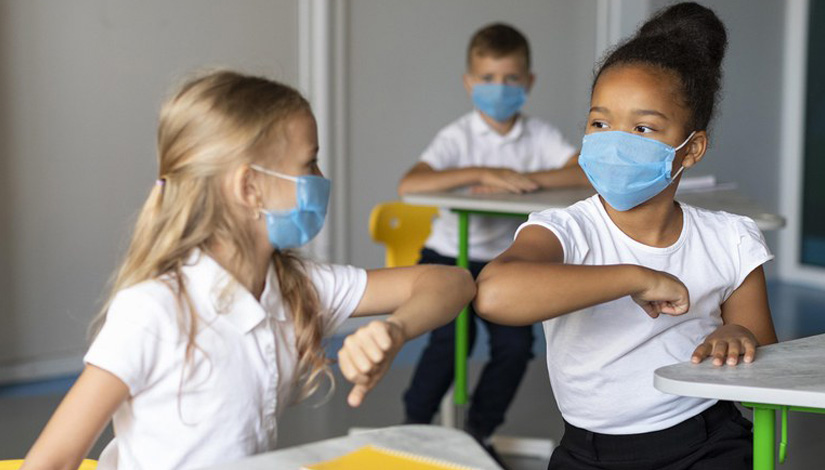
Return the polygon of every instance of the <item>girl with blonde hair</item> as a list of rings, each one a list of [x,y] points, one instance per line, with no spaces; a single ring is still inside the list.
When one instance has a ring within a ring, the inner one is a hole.
[[[385,321],[373,321],[348,337],[338,355],[342,375],[355,384],[348,396],[349,405],[357,407],[386,371],[398,350],[407,340],[449,322],[475,294],[471,275],[458,268],[426,265],[407,268],[370,270],[311,262],[289,251],[310,241],[324,225],[330,184],[317,167],[318,146],[315,121],[308,103],[295,89],[266,79],[220,70],[189,81],[162,107],[158,132],[159,177],[140,213],[126,258],[115,276],[111,296],[93,324],[94,340],[85,358],[85,368],[28,454],[23,469],[75,469],[112,418],[115,437],[100,456],[99,469],[170,469],[201,468],[273,449],[277,439],[279,413],[288,405],[312,395],[331,373],[322,343],[347,317],[392,313]]]

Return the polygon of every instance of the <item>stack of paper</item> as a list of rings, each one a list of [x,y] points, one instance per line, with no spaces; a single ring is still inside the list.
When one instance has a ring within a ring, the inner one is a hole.
[[[702,192],[730,189],[735,189],[737,184],[733,182],[723,183],[718,183],[714,175],[698,175],[694,176],[682,176],[677,192],[679,193]]]

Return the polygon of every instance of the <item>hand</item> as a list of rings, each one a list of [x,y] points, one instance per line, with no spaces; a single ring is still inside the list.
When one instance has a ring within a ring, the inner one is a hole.
[[[738,364],[740,355],[744,354],[744,363],[753,363],[758,342],[752,332],[743,326],[732,324],[727,324],[720,327],[707,337],[704,342],[695,349],[690,362],[699,363],[706,357],[712,357],[714,366],[721,366],[726,360],[727,364],[733,366]]]
[[[347,337],[342,348],[338,354],[340,368],[345,378],[355,385],[347,397],[348,404],[353,407],[357,407],[362,403],[365,396],[378,382],[387,370],[395,356],[405,341],[405,336],[401,326],[393,321],[373,321]]]
[[[540,188],[540,185],[527,176],[516,171],[504,168],[487,168],[482,171],[480,185],[498,188],[511,193],[521,193],[534,191]]]
[[[470,187],[470,194],[497,194],[509,192],[506,190],[498,187],[492,186],[481,185],[478,185]]]
[[[689,293],[684,284],[677,278],[667,273],[644,268],[647,276],[643,283],[646,288],[630,297],[652,318],[657,318],[660,314],[679,315],[686,313],[690,307]]]

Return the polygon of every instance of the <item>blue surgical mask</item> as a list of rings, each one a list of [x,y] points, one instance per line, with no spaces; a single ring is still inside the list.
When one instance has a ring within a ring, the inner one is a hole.
[[[680,168],[675,175],[671,176],[675,153],[690,141],[695,131],[680,145],[675,148],[656,140],[621,131],[605,131],[589,134],[584,136],[579,160],[579,164],[596,190],[610,206],[619,211],[627,211],[652,198],[668,187],[684,168]]]
[[[265,215],[269,241],[275,249],[283,250],[303,246],[313,239],[320,231],[323,226],[328,205],[331,183],[329,179],[313,175],[293,176],[284,174],[252,164],[250,168],[268,175],[295,182],[296,188],[296,196],[297,206],[287,211],[268,211],[261,208],[261,212]]]
[[[477,109],[498,122],[505,122],[519,111],[526,101],[526,91],[524,87],[520,86],[490,83],[488,84],[478,84],[473,86],[472,93],[472,100],[474,105]]]

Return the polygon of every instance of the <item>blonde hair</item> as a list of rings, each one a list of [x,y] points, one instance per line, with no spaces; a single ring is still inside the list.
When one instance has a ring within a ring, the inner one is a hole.
[[[114,276],[108,300],[92,322],[91,331],[93,337],[100,331],[111,302],[118,291],[147,280],[161,278],[177,296],[178,322],[187,337],[186,362],[192,361],[196,347],[197,317],[181,268],[195,248],[209,254],[211,244],[218,239],[235,247],[230,272],[241,272],[242,266],[251,266],[254,253],[252,232],[246,228],[249,215],[223,202],[222,181],[231,170],[256,162],[258,148],[272,132],[282,134],[287,120],[302,112],[312,112],[308,103],[294,88],[262,78],[249,76],[229,71],[216,71],[191,80],[162,106],[157,136],[159,176],[139,214],[131,242],[124,260]],[[292,314],[298,357],[298,379],[301,384],[299,399],[307,398],[318,389],[323,377],[332,378],[322,345],[323,330],[317,294],[299,258],[291,253],[275,250],[272,259],[283,298]]]

